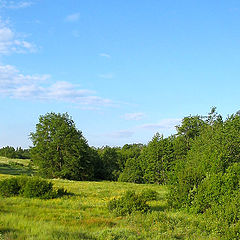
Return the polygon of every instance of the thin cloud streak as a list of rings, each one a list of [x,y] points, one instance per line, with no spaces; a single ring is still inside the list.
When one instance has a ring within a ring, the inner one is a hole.
[[[126,120],[136,120],[136,121],[140,120],[144,118],[145,114],[141,112],[136,112],[138,113],[127,113],[122,116],[122,118],[124,118]]]
[[[31,1],[23,1],[17,2],[4,0],[0,0],[0,8],[11,9],[20,9],[29,7],[33,5],[33,2]]]
[[[107,73],[105,74],[101,74],[97,75],[101,78],[106,79],[111,79],[115,76],[111,73]]]
[[[80,13],[75,13],[70,15],[69,15],[65,17],[65,21],[68,22],[77,22],[78,21],[80,17]]]
[[[143,129],[156,130],[154,129],[159,130],[157,129],[162,130],[168,130],[176,128],[174,127],[180,124],[181,120],[182,119],[164,119],[162,120],[158,123],[154,123],[144,124],[137,127]]]
[[[111,55],[110,55],[106,53],[100,53],[99,56],[107,58],[111,58]]]
[[[134,131],[128,130],[120,130],[122,131],[118,131],[106,134],[105,136],[112,138],[121,138],[123,139],[130,138],[134,135]]]

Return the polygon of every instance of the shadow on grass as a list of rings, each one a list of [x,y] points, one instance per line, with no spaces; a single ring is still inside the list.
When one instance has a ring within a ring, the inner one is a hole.
[[[153,206],[149,207],[151,208],[151,211],[164,211],[169,208],[168,207],[167,205],[156,205],[158,206]]]
[[[16,238],[19,232],[19,230],[8,228],[3,228],[5,227],[1,228],[0,226],[0,239],[18,239]]]

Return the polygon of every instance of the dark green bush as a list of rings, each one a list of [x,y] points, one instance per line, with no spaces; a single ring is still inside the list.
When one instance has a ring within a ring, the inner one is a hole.
[[[146,199],[145,201],[144,197],[139,194],[137,194],[133,191],[128,191],[120,198],[111,200],[108,204],[108,209],[113,212],[117,215],[122,216],[130,214],[135,211],[146,212],[150,209],[149,205],[146,204]]]
[[[52,183],[40,178],[29,178],[25,186],[21,191],[21,195],[25,197],[32,198],[44,198],[42,199],[52,198],[54,194],[53,191],[53,185]]]
[[[141,192],[141,197],[147,201],[156,200],[157,200],[158,193],[155,191],[151,189],[146,189]]]
[[[12,178],[8,179],[5,179],[0,181],[0,195],[5,197],[9,197],[18,195],[21,188],[18,182],[17,178]]]
[[[64,195],[68,194],[67,191],[62,188],[55,190],[53,188],[53,184],[47,180],[35,177],[31,177],[21,176],[22,177],[18,177],[6,179],[0,181],[0,196],[8,197],[20,195],[21,196],[31,198],[35,198],[48,199],[60,197]]]

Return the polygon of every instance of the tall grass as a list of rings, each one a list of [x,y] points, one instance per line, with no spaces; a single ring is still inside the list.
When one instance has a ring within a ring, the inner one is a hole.
[[[139,185],[128,183],[102,182],[81,182],[61,180],[53,180],[55,187],[63,187],[76,195],[72,196],[66,196],[62,198],[47,200],[20,198],[22,197],[0,198],[0,231],[2,239],[75,239],[101,239],[105,240],[116,239],[221,239],[217,235],[212,233],[206,226],[206,221],[199,216],[191,215],[181,212],[176,212],[172,211],[167,208],[166,198],[167,189],[165,186],[151,185]],[[121,195],[127,190],[133,190],[139,192],[147,188],[154,190],[158,192],[159,196],[157,200],[149,202],[152,212],[145,214],[136,213],[125,217],[117,217],[107,210],[107,204],[110,199]]]
[[[73,194],[61,198],[46,200],[26,198],[20,197],[0,198],[0,240],[13,240],[11,239],[28,240],[55,240],[67,239],[72,240],[81,239],[104,240],[116,240],[127,239],[131,240],[178,239],[224,239],[214,229],[214,223],[207,219],[203,219],[203,217],[181,211],[175,211],[168,208],[166,198],[168,191],[166,186],[111,182],[83,182],[55,179],[51,181],[57,189],[62,187]],[[145,189],[151,189],[158,192],[157,200],[147,202],[151,208],[150,212],[144,214],[136,213],[123,217],[118,217],[107,210],[107,203],[114,198],[119,197],[129,190],[133,190],[139,193]],[[0,174],[0,179],[11,177],[12,175]]]

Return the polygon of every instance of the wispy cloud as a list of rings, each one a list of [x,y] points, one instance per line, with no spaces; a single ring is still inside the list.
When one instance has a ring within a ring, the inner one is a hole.
[[[101,78],[107,79],[111,79],[115,76],[111,73],[108,73],[104,74],[99,74],[98,76]]]
[[[122,116],[122,118],[124,118],[126,120],[139,120],[144,119],[142,118],[146,115],[145,114],[141,112],[136,112],[138,113],[127,113]]]
[[[81,37],[80,36],[80,34],[78,30],[73,30],[72,33],[73,36],[77,38]]]
[[[134,131],[128,130],[123,130],[119,131],[113,132],[105,135],[108,137],[115,138],[121,138],[125,139],[126,138],[130,138],[134,135]]]
[[[33,100],[31,99],[40,100],[46,100],[61,101],[73,103],[79,105],[85,106],[96,107],[113,106],[113,102],[109,99],[103,98],[96,95],[95,91],[80,88],[80,86],[64,81],[59,81],[52,83],[50,82],[51,75],[24,75],[17,69],[13,66],[9,65],[0,65],[0,96],[20,99]]]
[[[111,58],[111,55],[106,53],[100,53],[99,56],[107,58]]]
[[[18,9],[30,7],[33,3],[32,1],[12,1],[4,0],[0,0],[0,8],[13,9]]]
[[[75,14],[71,14],[65,17],[65,21],[68,22],[77,22],[78,21],[80,17],[80,13],[73,13]]]
[[[36,51],[36,47],[31,43],[25,40],[26,39],[21,39],[16,36],[17,35],[12,29],[7,26],[7,23],[3,22],[0,18],[0,56],[1,54],[5,55],[13,53],[21,53],[32,52]]]
[[[175,126],[180,124],[181,120],[182,119],[164,119],[159,122],[160,123],[156,123],[144,124],[137,127],[144,129],[157,130],[170,130],[175,129]]]

